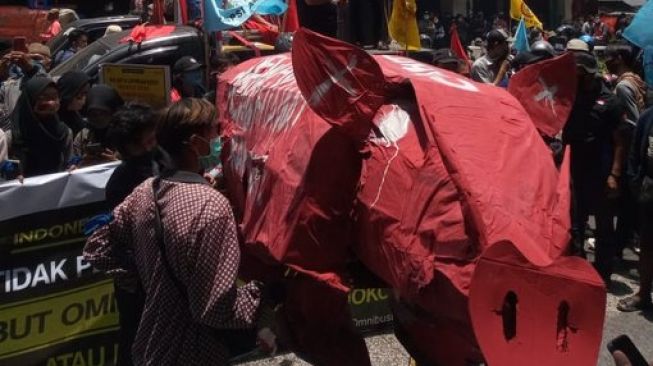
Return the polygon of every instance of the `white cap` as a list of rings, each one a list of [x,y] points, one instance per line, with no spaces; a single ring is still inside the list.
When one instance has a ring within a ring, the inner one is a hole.
[[[567,47],[566,47],[568,51],[575,51],[590,52],[589,45],[585,42],[579,39],[572,39],[567,43]]]

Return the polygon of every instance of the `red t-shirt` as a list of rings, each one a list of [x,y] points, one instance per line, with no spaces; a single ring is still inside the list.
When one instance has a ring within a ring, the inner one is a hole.
[[[58,20],[54,20],[48,27],[46,31],[46,32],[41,34],[41,38],[43,42],[47,42],[61,32],[62,27],[61,26],[59,21]]]

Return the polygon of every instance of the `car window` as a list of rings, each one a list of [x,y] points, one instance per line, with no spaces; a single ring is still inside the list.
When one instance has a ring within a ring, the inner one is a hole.
[[[160,47],[140,52],[130,56],[119,62],[121,63],[130,64],[167,65],[172,67],[179,58],[179,45],[172,45],[170,46]]]
[[[74,70],[81,70],[106,54],[118,45],[120,40],[125,35],[120,33],[115,33],[99,39],[80,51],[71,58],[51,71],[51,75],[60,75],[66,72]]]

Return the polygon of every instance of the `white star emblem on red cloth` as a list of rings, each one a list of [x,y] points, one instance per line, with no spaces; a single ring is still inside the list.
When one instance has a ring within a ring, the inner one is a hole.
[[[344,89],[349,95],[354,96],[359,94],[356,89],[346,77],[346,75],[352,71],[356,67],[358,63],[357,55],[353,55],[349,60],[347,66],[341,70],[337,70],[335,66],[331,60],[326,60],[325,65],[327,70],[328,78],[318,85],[310,98],[309,103],[312,106],[317,106],[334,85],[338,85]]]
[[[557,117],[557,113],[555,107],[555,96],[558,91],[558,86],[554,85],[550,86],[541,78],[539,78],[538,81],[541,86],[542,84],[542,91],[534,97],[535,101],[540,102],[544,100],[545,105],[549,106],[551,109],[553,114]]]

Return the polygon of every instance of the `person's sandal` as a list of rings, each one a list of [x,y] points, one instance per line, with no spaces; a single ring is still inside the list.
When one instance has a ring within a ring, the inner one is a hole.
[[[618,302],[617,307],[618,310],[624,312],[632,312],[644,310],[653,309],[653,304],[650,299],[647,301],[643,301],[639,296],[635,295],[621,300]]]

